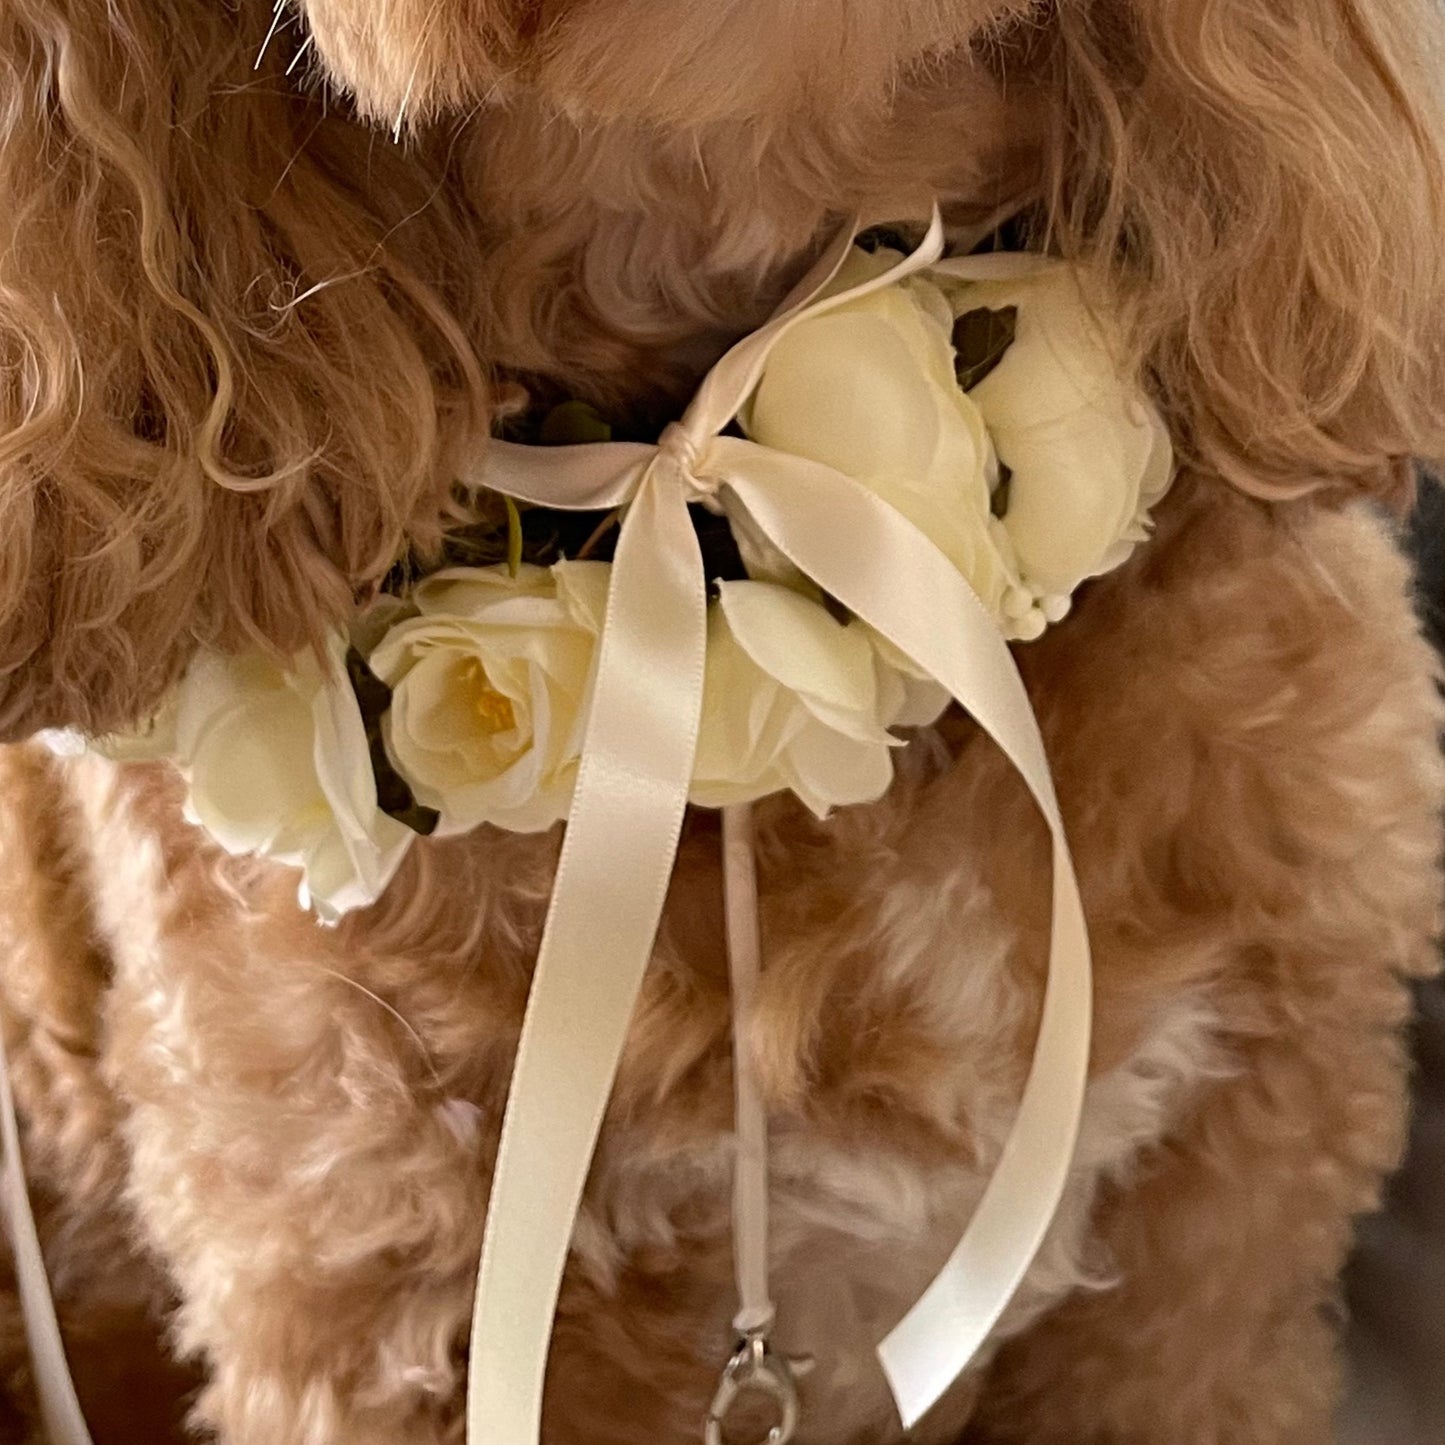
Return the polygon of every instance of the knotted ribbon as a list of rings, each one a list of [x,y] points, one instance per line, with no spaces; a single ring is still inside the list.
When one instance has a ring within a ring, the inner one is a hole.
[[[1083,910],[1037,722],[1003,636],[962,575],[921,531],[858,481],[822,464],[722,433],[755,388],[771,348],[792,325],[933,266],[944,273],[942,222],[936,212],[920,246],[888,270],[846,291],[819,296],[844,261],[855,232],[842,233],[772,321],[736,344],[708,374],[683,416],[653,445],[614,442],[543,449],[489,440],[463,471],[465,483],[564,511],[624,508],[576,788],[515,1063],[491,1192],[473,1315],[467,1420],[470,1445],[531,1445],[539,1439],[544,1375],[553,1319],[577,1211],[635,1002],[649,961],[677,848],[693,770],[704,675],[706,579],[687,504],[700,500],[740,509],[794,566],[948,689],[1021,773],[1052,834],[1052,935],[1047,979],[1034,1053],[1009,1138],[967,1228],[942,1270],[877,1350],[905,1427],[913,1425],[966,1367],[1006,1308],[1045,1236],[1068,1179],[1086,1082],[1090,1034],[1090,960]]]

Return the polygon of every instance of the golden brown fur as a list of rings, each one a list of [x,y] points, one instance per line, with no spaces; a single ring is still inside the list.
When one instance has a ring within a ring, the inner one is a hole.
[[[1020,659],[1041,715],[1083,873],[1099,970],[1095,1080],[1070,1199],[999,1340],[923,1432],[1024,1445],[1318,1445],[1328,1437],[1334,1347],[1326,1314],[1353,1213],[1370,1205],[1400,1142],[1402,976],[1429,967],[1437,898],[1438,710],[1401,563],[1355,497],[1395,498],[1406,456],[1445,453],[1441,122],[1431,73],[1445,28],[1428,0],[923,0],[659,5],[637,0],[309,0],[299,16],[252,0],[15,0],[0,31],[0,735],[63,722],[100,730],[144,713],[197,645],[295,647],[356,605],[407,548],[432,549],[453,514],[452,449],[497,406],[571,393],[659,421],[728,338],[758,321],[840,214],[914,214],[937,191],[958,220],[1026,203],[1034,237],[1099,267],[1136,316],[1135,342],[1189,465],[1149,546]],[[67,1336],[95,1407],[98,1361],[130,1351],[162,1416],[183,1390],[153,1340],[161,1316],[204,1380],[195,1415],[231,1445],[405,1445],[458,1438],[461,1355],[491,1151],[557,841],[489,835],[419,845],[383,901],[331,933],[296,912],[291,875],[220,857],[183,823],[165,771],[0,754],[0,984]],[[990,748],[961,722],[913,746],[891,798],[818,827],[780,800],[764,816],[768,972],[753,1029],[777,1120],[778,1282],[789,1329],[824,1357],[808,1391],[809,1441],[887,1440],[897,1433],[867,1350],[942,1257],[1003,1138],[1038,1000],[1046,848],[1024,798]],[[548,1445],[684,1440],[695,1431],[729,1315],[726,1201],[729,1078],[712,824],[694,818],[579,1229],[552,1360]],[[159,1428],[122,1412],[101,1438],[151,1442]],[[18,1380],[17,1334],[0,1304],[0,1364]],[[344,97],[405,134],[399,144],[352,118]]]

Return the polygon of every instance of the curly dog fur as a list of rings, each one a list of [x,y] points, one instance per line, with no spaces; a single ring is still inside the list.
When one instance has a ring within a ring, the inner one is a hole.
[[[664,421],[725,343],[764,316],[842,214],[914,215],[937,193],[957,224],[1016,205],[1027,237],[1091,266],[1116,296],[1185,465],[1151,542],[1019,659],[1040,715],[1080,865],[1097,957],[1098,1028],[1084,1134],[1064,1210],[989,1352],[922,1426],[918,1439],[1030,1445],[1322,1445],[1336,1394],[1335,1273],[1402,1140],[1404,978],[1432,967],[1442,775],[1433,669],[1382,509],[1407,501],[1408,457],[1445,454],[1445,130],[1434,83],[1445,27],[1431,0],[686,0],[310,0],[275,11],[260,0],[13,0],[0,29],[0,737],[66,724],[100,732],[145,715],[198,647],[297,649],[349,614],[406,551],[427,556],[472,504],[451,486],[457,445],[498,415],[559,395],[583,396],[641,423]],[[0,993],[53,1283],[97,1445],[164,1440],[183,1414],[230,1445],[423,1445],[460,1439],[465,1335],[490,1162],[558,840],[492,834],[418,844],[381,902],[328,931],[298,912],[288,871],[222,856],[183,821],[169,771],[0,749]],[[1002,1147],[1039,1003],[1047,896],[1047,839],[1003,761],[956,716],[909,748],[889,798],[818,825],[782,798],[761,809],[767,972],[750,1028],[776,1125],[775,1272],[792,1342],[820,1356],[805,1389],[808,1442],[888,1441],[898,1434],[870,1349],[942,1259]],[[575,1240],[553,1347],[547,1445],[691,1439],[710,1391],[729,1312],[729,1046],[714,821],[693,816]],[[0,1278],[0,1430],[33,1430],[15,1305]]]

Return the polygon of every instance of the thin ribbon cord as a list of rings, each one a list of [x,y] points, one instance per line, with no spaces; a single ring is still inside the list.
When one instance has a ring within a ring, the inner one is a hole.
[[[761,949],[752,806],[742,803],[722,809],[725,922],[731,994],[735,1112],[736,1157],[733,1194],[733,1248],[739,1307],[733,1323],[740,1335],[769,1328],[776,1313],[769,1286],[767,1120],[756,1070],[745,1035],[760,977]]]
[[[0,1028],[0,1133],[4,1156],[4,1201],[24,1324],[43,1424],[51,1445],[92,1445],[69,1370],[26,1182],[17,1115],[2,1032]]]
[[[731,1006],[735,1104],[734,1117],[735,1152],[732,1232],[735,1276],[739,1306],[733,1322],[738,1339],[722,1373],[703,1427],[703,1445],[724,1445],[724,1424],[742,1395],[768,1399],[775,1418],[764,1439],[764,1445],[790,1445],[801,1417],[796,1377],[811,1367],[811,1360],[791,1360],[774,1349],[771,1334],[776,1312],[769,1285],[767,1116],[756,1066],[748,1040],[748,1028],[761,976],[761,940],[752,806],[744,803],[722,809],[722,867]]]

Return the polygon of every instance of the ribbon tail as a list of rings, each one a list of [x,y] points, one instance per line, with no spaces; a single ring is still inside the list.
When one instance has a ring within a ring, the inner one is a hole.
[[[966,1367],[994,1328],[1025,1275],[1054,1218],[1068,1180],[1087,1083],[1092,993],[1089,946],[1081,898],[1036,719],[1004,638],[960,573],[922,532],[859,483],[825,466],[751,446],[744,456],[730,456],[731,438],[720,438],[715,456],[719,473],[769,538],[797,567],[941,682],[993,738],[1026,782],[1053,836],[1053,927],[1048,976],[1033,1058],[1009,1139],[958,1246],[928,1289],[878,1349],[905,1427],[915,1424]]]
[[[927,1289],[878,1347],[879,1358],[906,1428],[912,1428],[966,1368],[996,1326],[1042,1244],[1067,1187],[1087,1083],[1091,1030],[1092,986],[1086,922],[1067,845],[1056,830],[1053,845],[1052,953],[1034,1054],[1012,1128],[993,1173],[957,1246]]]
[[[634,1007],[652,950],[679,839],[693,765],[702,694],[706,601],[701,560],[681,489],[660,483],[656,467],[644,477],[620,533],[578,781],[516,1058],[492,1187],[472,1322],[467,1423],[469,1445],[532,1445],[539,1437],[545,1367],[558,1294],[581,1196]]]

